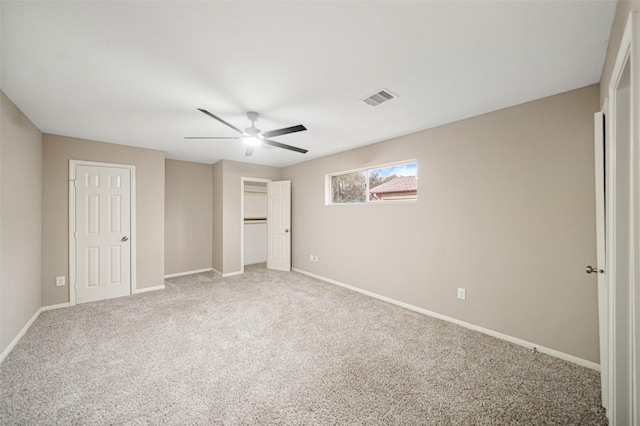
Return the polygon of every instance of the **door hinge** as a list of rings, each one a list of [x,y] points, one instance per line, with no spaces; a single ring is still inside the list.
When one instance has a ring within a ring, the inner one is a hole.
[[[77,231],[75,231],[74,234],[74,239],[77,239],[78,237]]]

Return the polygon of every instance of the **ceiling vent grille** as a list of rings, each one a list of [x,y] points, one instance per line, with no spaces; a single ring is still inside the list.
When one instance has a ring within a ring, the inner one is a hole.
[[[382,89],[361,100],[365,104],[372,107],[376,107],[386,102],[396,98],[397,96],[386,89]]]

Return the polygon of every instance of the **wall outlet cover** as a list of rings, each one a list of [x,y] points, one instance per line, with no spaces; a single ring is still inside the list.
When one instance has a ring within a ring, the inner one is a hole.
[[[457,297],[458,299],[465,300],[466,298],[466,290],[463,288],[457,288]]]

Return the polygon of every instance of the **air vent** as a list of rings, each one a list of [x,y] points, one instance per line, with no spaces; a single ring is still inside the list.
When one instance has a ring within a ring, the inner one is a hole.
[[[376,107],[386,102],[396,98],[397,96],[385,89],[382,89],[363,99],[362,98],[362,102],[372,107]]]

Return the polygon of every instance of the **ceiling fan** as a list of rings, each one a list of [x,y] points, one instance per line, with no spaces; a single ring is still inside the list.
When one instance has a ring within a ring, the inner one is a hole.
[[[198,108],[199,111],[216,120],[239,133],[241,136],[233,137],[185,137],[185,139],[240,139],[246,146],[245,156],[251,156],[256,146],[264,145],[281,148],[305,154],[308,150],[288,145],[278,142],[270,140],[268,138],[307,130],[305,126],[299,125],[279,129],[270,131],[262,132],[254,126],[259,117],[258,112],[247,112],[247,117],[251,122],[251,126],[247,128],[243,131],[206,110]]]

